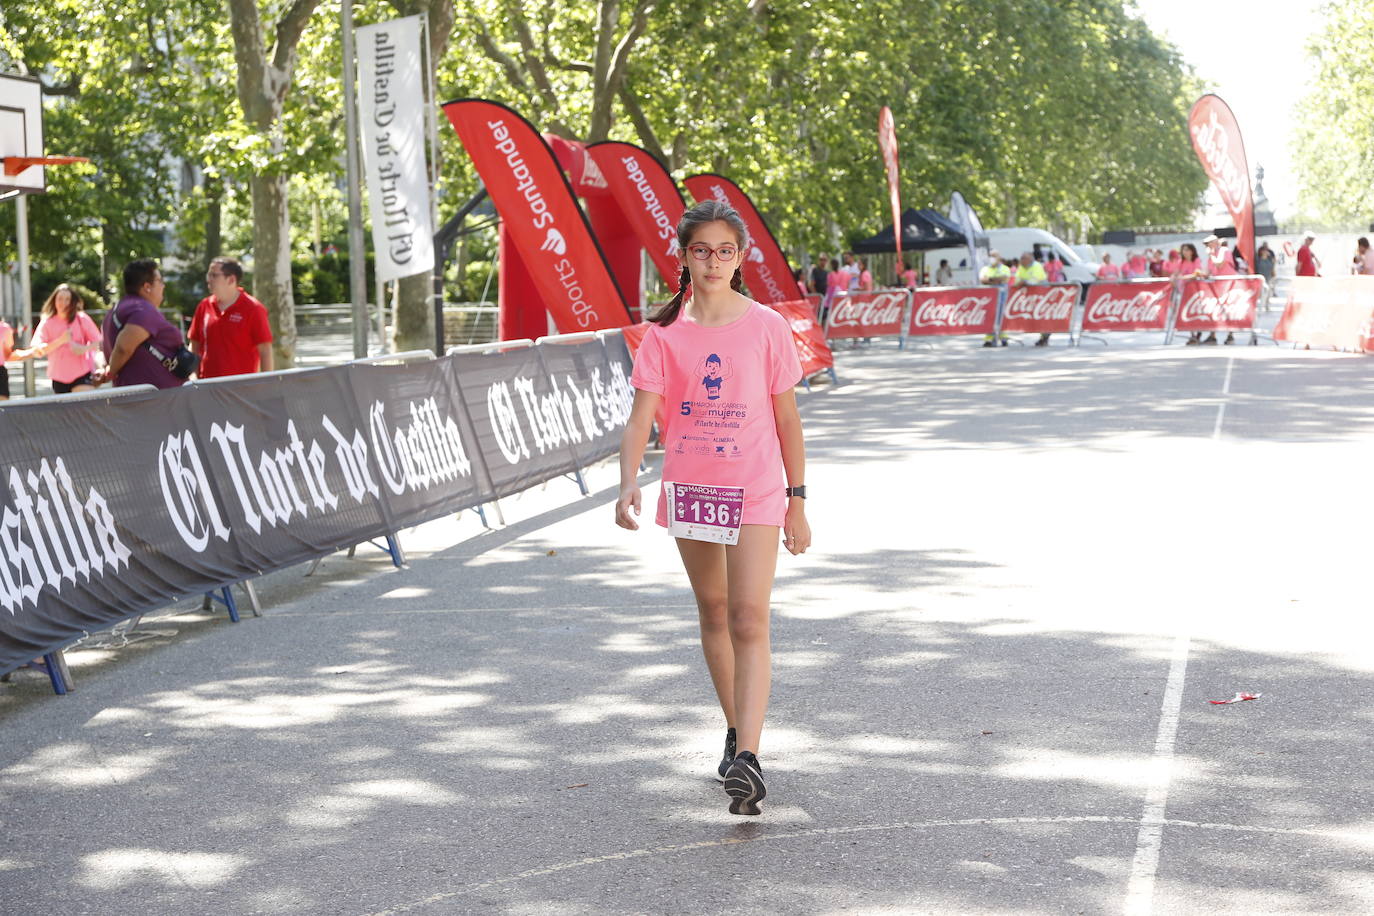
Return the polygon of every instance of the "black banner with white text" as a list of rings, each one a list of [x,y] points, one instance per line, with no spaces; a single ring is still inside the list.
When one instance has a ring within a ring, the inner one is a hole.
[[[0,673],[82,636],[181,597],[253,577],[514,493],[615,453],[632,400],[630,356],[619,334],[597,339],[389,366],[357,365],[223,381],[115,398],[16,406],[0,411]]]

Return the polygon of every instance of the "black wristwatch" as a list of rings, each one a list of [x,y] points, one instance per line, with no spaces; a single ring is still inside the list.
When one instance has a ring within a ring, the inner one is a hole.
[[[788,497],[799,497],[805,499],[806,497],[806,485],[785,488],[785,495]]]

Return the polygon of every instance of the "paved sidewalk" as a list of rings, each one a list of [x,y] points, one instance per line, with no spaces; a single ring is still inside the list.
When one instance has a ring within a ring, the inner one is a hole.
[[[816,547],[803,558],[781,557],[774,616],[775,688],[761,755],[770,787],[762,818],[733,818],[713,778],[723,728],[697,644],[694,608],[670,540],[652,527],[633,535],[611,525],[616,470],[606,463],[590,471],[591,499],[563,480],[504,504],[510,527],[484,534],[471,512],[406,533],[412,568],[395,572],[377,551],[330,558],[310,581],[289,570],[262,584],[267,616],[234,625],[188,607],[151,625],[179,633],[114,650],[72,653],[77,692],[59,699],[30,671],[0,690],[0,899],[87,914],[392,913],[1359,913],[1374,910],[1374,728],[1374,643],[1363,593],[1367,557],[1364,494],[1374,433],[1374,364],[1364,358],[1264,347],[979,349],[963,341],[900,354],[889,345],[840,355],[841,385],[803,395]],[[1239,691],[1264,693],[1258,701],[1212,706]]]

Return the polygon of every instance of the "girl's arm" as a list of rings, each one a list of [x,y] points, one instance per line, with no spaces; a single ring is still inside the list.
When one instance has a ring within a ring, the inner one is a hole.
[[[620,453],[620,466],[621,472],[620,495],[616,505],[616,525],[631,530],[638,530],[639,525],[633,516],[639,516],[641,509],[641,493],[637,481],[639,470],[655,416],[662,401],[662,396],[652,392],[636,389],[631,413],[623,432]]]
[[[805,485],[805,449],[801,422],[793,388],[772,397],[777,432],[781,449],[788,487],[796,487]],[[805,516],[804,497],[789,497],[784,527],[785,547],[794,555],[804,553],[811,543],[811,530]]]

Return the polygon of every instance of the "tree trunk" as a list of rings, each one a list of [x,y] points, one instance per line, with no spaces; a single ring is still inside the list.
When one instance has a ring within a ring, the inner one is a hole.
[[[210,261],[221,254],[222,244],[222,218],[223,178],[216,176],[207,176],[204,184],[207,203],[207,213],[205,251],[205,265],[207,269]]]
[[[432,270],[399,279],[399,299],[395,317],[394,336],[396,351],[401,352],[410,350],[433,349],[435,342],[435,328],[433,306],[434,275]]]
[[[281,369],[293,366],[297,339],[291,275],[287,178],[256,175],[250,181],[253,209],[254,264],[254,294],[267,308],[274,340],[273,351],[275,368]]]

